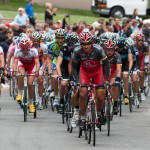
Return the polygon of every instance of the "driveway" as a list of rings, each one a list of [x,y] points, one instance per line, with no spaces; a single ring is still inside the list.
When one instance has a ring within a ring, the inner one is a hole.
[[[78,9],[89,10],[90,10],[91,4],[92,4],[92,0],[34,0],[35,3],[42,4],[46,4],[44,3],[49,2],[53,4],[53,6],[64,8]]]

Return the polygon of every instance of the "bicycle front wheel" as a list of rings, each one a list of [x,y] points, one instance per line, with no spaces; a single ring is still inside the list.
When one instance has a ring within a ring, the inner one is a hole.
[[[24,118],[24,122],[28,121],[27,120],[27,87],[24,87],[23,94],[23,106]]]

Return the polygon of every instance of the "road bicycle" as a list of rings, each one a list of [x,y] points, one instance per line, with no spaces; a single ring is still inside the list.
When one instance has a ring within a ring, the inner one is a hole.
[[[24,122],[27,122],[27,118],[28,104],[28,93],[27,78],[29,76],[35,76],[35,74],[30,74],[24,73],[26,74],[18,74],[15,76],[23,76],[23,90],[22,101],[22,105],[24,116]],[[33,113],[34,115],[34,120],[37,116],[37,90],[36,81],[33,82],[34,90],[33,104],[35,108],[35,112]]]

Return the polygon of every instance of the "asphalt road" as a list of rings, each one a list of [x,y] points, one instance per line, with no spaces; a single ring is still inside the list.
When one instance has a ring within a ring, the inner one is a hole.
[[[52,112],[49,105],[49,108],[38,112],[38,117],[35,119],[33,119],[33,115],[28,115],[28,121],[26,122],[23,121],[23,112],[20,108],[18,104],[10,97],[6,89],[2,91],[2,95],[0,98],[0,105],[2,109],[0,113],[0,150],[26,150],[30,149],[35,150],[87,150],[92,149],[97,150],[149,150],[150,148],[150,96],[146,98],[145,102],[142,102],[139,109],[135,108],[131,114],[129,111],[128,106],[123,106],[123,117],[115,116],[111,124],[111,132],[109,138],[107,135],[106,126],[102,126],[102,132],[97,131],[96,133],[97,139],[96,143],[96,147],[87,144],[87,140],[86,142],[83,136],[80,140],[78,137],[78,128],[74,129],[72,134],[66,131],[66,125],[61,123],[61,116],[55,112]]]

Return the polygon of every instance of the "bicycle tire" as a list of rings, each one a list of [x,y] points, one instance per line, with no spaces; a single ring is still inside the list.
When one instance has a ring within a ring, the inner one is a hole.
[[[54,108],[53,104],[54,100],[54,97],[50,97],[51,108],[54,113]]]
[[[24,122],[27,122],[27,87],[24,87],[23,96],[23,106],[24,118]]]
[[[110,133],[110,104],[111,98],[109,97],[107,97],[107,134],[109,137]]]
[[[12,87],[12,78],[10,78],[9,83],[9,92],[11,98],[12,96],[12,90],[13,92]]]
[[[122,101],[121,97],[122,97],[123,90],[120,84],[119,89],[119,114],[121,118],[122,114]]]
[[[34,95],[33,102],[35,110],[34,115],[34,120],[37,116],[37,111],[36,98],[36,88],[34,84]]]
[[[91,126],[89,123],[87,126],[88,133],[87,131],[88,137],[87,141],[89,145],[91,142],[91,129],[92,131]]]
[[[93,146],[95,146],[96,142],[96,137],[95,124],[96,126],[95,121],[96,116],[95,111],[95,104],[96,103],[92,102],[91,107],[92,121],[92,128],[93,142]]]
[[[132,111],[132,96],[131,98],[132,94],[132,86],[130,82],[129,85],[129,109],[131,113]]]
[[[63,103],[62,116],[62,122],[64,125],[65,121],[65,104]]]

